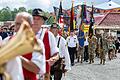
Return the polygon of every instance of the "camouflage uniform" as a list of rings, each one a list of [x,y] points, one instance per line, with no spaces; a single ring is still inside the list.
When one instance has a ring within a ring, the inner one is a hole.
[[[114,52],[115,48],[116,48],[114,44],[114,40],[113,36],[110,35],[108,38],[108,56],[109,60],[113,59],[113,58],[115,54]]]
[[[103,36],[101,45],[100,54],[100,64],[103,64],[104,66],[106,58],[106,54],[108,51],[107,39],[106,39],[104,35]]]
[[[98,34],[97,37],[97,42],[96,46],[97,44],[96,49],[96,57],[99,58],[100,56],[100,52],[101,54],[100,50],[101,52],[101,46],[100,48],[101,42],[101,40],[102,38],[100,34]]]
[[[92,36],[92,37],[88,39],[89,44],[88,48],[89,56],[89,60],[90,62],[89,61],[90,65],[92,63],[94,63],[94,57],[95,53],[96,45],[97,38],[94,36]]]
[[[84,47],[79,46],[77,53],[77,59],[79,63],[79,58],[81,63],[83,62],[83,59]]]
[[[112,42],[108,44],[108,48],[109,52],[108,50],[108,56],[109,60],[112,60],[114,56],[115,52],[114,54],[114,50],[117,48],[115,46]]]

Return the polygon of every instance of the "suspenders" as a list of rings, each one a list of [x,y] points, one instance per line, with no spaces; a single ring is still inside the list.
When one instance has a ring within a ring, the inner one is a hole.
[[[57,45],[58,49],[59,48],[60,40],[61,37],[59,37]]]

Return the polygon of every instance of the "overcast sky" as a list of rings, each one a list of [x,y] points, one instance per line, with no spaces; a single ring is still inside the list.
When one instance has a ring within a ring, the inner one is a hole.
[[[46,11],[53,11],[53,6],[59,7],[59,1],[61,0],[0,0],[0,9],[4,7],[8,6],[13,9],[14,8],[23,7],[23,6],[27,8],[28,9],[32,8],[32,9],[40,7],[38,8],[40,8]],[[75,0],[74,5],[76,5],[82,3],[84,1],[86,1],[88,5],[91,5],[91,2],[94,2],[95,6],[96,5],[110,0]],[[71,6],[71,0],[63,0],[63,4],[62,5],[64,9],[69,9]],[[119,4],[120,4],[120,0],[111,0],[113,1]]]

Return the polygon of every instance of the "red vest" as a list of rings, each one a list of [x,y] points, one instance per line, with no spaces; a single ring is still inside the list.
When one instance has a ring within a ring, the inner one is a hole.
[[[46,60],[50,59],[51,55],[50,54],[50,47],[49,40],[48,31],[46,31],[44,36],[43,41],[45,48],[45,54]],[[48,62],[46,62],[46,73],[49,73],[50,71],[50,64],[49,66]]]
[[[24,77],[25,80],[37,80],[36,75],[36,74],[27,70],[23,67],[23,71]],[[32,56],[32,53],[28,53],[28,54],[22,56],[25,58],[29,60],[31,60]],[[35,40],[36,42],[36,37]]]
[[[23,69],[24,80],[37,80],[36,75],[35,73],[29,71],[24,68]],[[29,53],[25,55],[23,55],[23,57],[29,60],[31,60],[32,56],[32,52],[30,53]],[[10,39],[11,39],[15,36],[11,36]],[[36,37],[35,40],[36,42]]]
[[[24,79],[27,80],[37,80],[36,75],[35,73],[29,71],[24,68],[23,69]],[[32,53],[27,54],[22,56],[29,60],[31,60],[32,56]]]
[[[49,40],[48,31],[46,31],[44,37],[43,41],[45,48],[45,54],[46,60],[50,59],[50,49]],[[37,80],[36,75],[37,74],[35,74],[31,72],[30,72],[24,68],[23,67],[23,72],[25,80]],[[26,58],[29,60],[31,60],[32,56],[32,53],[30,53],[28,54],[22,56]],[[46,61],[46,73],[49,73],[50,71],[50,66]]]

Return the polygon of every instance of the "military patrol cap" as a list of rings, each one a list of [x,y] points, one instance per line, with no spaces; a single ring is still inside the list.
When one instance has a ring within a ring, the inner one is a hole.
[[[42,17],[45,21],[48,19],[45,15],[45,12],[42,10],[38,8],[34,9],[32,12],[32,16],[38,16]]]

